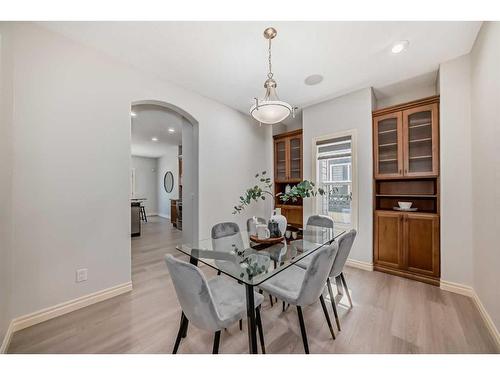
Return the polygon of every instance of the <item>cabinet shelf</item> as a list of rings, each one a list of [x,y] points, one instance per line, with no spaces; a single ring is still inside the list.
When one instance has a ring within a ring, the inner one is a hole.
[[[392,162],[397,161],[397,158],[392,158],[394,159],[380,159],[379,162]]]
[[[379,147],[384,147],[397,146],[397,143],[389,143],[385,144],[380,144]]]
[[[432,138],[424,138],[420,139],[410,140],[409,143],[417,143],[421,142],[432,141]]]
[[[416,198],[437,198],[437,195],[433,194],[432,195],[430,194],[376,194],[376,197],[380,197],[395,198],[399,197]]]
[[[380,131],[379,130],[378,134],[383,134],[392,133],[397,131],[397,129],[390,129],[392,130]]]
[[[409,125],[408,128],[411,129],[422,127],[429,126],[431,126],[432,123],[430,122],[426,123],[413,125]]]
[[[409,157],[410,160],[412,160],[427,159],[432,158],[432,155],[425,155],[421,156]]]

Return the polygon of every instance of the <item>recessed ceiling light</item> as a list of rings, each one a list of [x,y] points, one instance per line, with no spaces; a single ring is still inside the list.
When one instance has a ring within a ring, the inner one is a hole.
[[[137,115],[135,112],[131,111],[130,114],[131,117],[136,117]]]
[[[156,137],[154,137],[150,139],[154,142],[157,142],[158,140],[158,138]]]
[[[396,54],[400,53],[404,51],[408,48],[409,44],[409,41],[407,40],[403,40],[395,43],[394,44],[391,49],[392,53]]]
[[[305,81],[305,84],[310,86],[319,84],[320,83],[323,81],[323,76],[318,74],[314,74],[305,78],[304,83]]]
[[[175,129],[173,128],[168,128],[168,132],[170,133],[174,133],[175,131]]]

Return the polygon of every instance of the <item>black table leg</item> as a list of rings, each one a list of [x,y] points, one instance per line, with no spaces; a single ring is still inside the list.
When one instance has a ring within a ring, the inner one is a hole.
[[[256,323],[255,309],[254,294],[254,288],[250,285],[246,285],[246,290],[247,312],[248,329],[249,345],[249,354],[258,354],[257,344]]]

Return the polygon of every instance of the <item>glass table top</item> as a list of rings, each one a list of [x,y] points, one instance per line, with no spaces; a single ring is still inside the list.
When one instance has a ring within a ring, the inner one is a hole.
[[[267,280],[302,259],[309,256],[323,246],[328,245],[347,231],[314,227],[304,230],[301,239],[292,240],[288,243],[284,240],[278,244],[268,245],[251,241],[248,232],[239,232],[216,239],[209,238],[200,240],[194,244],[182,244],[175,248],[188,256],[193,260],[203,263],[245,284],[256,286]]]

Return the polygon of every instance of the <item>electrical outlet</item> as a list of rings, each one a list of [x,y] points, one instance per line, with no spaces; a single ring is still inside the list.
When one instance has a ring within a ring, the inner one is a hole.
[[[82,282],[87,280],[88,274],[88,269],[84,268],[85,269],[80,269],[76,270],[76,282]]]

